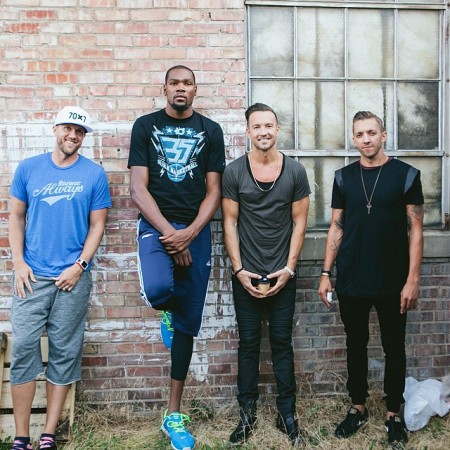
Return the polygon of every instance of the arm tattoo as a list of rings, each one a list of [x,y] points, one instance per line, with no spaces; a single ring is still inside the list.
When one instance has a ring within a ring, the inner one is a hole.
[[[341,239],[333,241],[330,245],[330,250],[333,252],[338,252],[340,247],[341,241]]]
[[[342,210],[339,215],[338,219],[336,221],[335,219],[335,224],[338,229],[342,231],[344,230],[344,211]]]
[[[406,206],[407,218],[407,227],[408,231],[410,231],[412,227],[413,220],[416,220],[423,221],[424,211],[423,205],[408,205]]]
[[[334,222],[334,223],[336,227],[339,231],[340,232],[337,239],[333,240],[333,241],[330,246],[330,250],[334,252],[338,252],[341,244],[343,234],[344,226],[344,211],[343,209],[340,213],[338,218]]]

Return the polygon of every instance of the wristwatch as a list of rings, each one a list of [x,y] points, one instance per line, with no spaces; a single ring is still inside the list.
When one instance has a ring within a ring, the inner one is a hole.
[[[88,263],[84,260],[79,258],[76,260],[76,264],[78,264],[85,272],[88,266]]]

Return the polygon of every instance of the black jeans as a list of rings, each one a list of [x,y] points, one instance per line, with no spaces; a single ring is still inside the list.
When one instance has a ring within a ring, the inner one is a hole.
[[[372,299],[344,296],[338,295],[339,301],[341,318],[344,324],[347,337],[347,363],[348,375],[347,388],[353,404],[364,404],[368,394],[368,363],[367,346],[369,339],[369,313],[373,306],[376,310],[380,326],[382,344],[385,355],[384,389],[386,396],[387,410],[393,412],[398,412],[404,401],[403,395],[405,384],[406,363],[405,344],[405,334],[407,314],[400,314],[400,298]]]
[[[233,293],[239,332],[238,367],[238,400],[240,407],[245,410],[255,409],[258,398],[259,364],[262,321],[264,310],[267,311],[269,326],[269,335],[274,373],[278,390],[277,405],[279,411],[282,416],[291,413],[295,413],[296,387],[292,341],[292,331],[296,292],[296,279],[289,280],[287,284],[277,295],[262,299],[253,298],[233,276]]]

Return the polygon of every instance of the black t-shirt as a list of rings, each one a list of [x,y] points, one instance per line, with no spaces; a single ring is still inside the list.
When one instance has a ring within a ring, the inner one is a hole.
[[[409,269],[409,246],[408,239],[406,205],[420,205],[424,203],[420,178],[420,171],[399,160],[391,159],[384,165],[375,188],[371,202],[370,214],[368,215],[367,202],[361,179],[361,170],[359,161],[335,172],[332,201],[332,208],[344,209],[344,233],[336,261],[337,274],[336,287],[337,294],[374,298],[399,296],[405,283]],[[370,198],[380,169],[362,169],[367,196]]]
[[[179,223],[188,224],[192,222],[197,215],[201,203],[205,197],[206,193],[205,177],[207,172],[223,172],[225,164],[224,142],[222,129],[217,123],[196,112],[190,117],[186,119],[175,119],[167,115],[164,109],[138,118],[133,125],[128,166],[144,166],[149,168],[149,181],[148,190],[155,200],[162,214],[167,220]]]

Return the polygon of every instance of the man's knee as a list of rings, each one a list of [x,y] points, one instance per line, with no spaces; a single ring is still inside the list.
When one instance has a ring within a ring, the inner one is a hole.
[[[275,333],[277,334],[272,334],[270,337],[270,344],[272,349],[278,350],[282,350],[291,349],[292,345],[292,340],[290,335],[288,334],[283,334]]]
[[[173,297],[174,291],[173,285],[166,283],[153,283],[150,285],[145,285],[144,289],[141,293],[145,301],[152,307],[156,309],[164,309],[164,306],[170,302]]]
[[[240,349],[244,349],[250,351],[256,351],[259,349],[261,337],[260,336],[254,335],[243,335],[245,336],[240,336],[239,343],[239,345]]]

